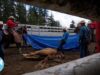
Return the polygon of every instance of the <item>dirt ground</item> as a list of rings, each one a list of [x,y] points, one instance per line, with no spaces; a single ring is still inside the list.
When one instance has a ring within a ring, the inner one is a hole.
[[[34,60],[28,60],[24,59],[22,55],[20,55],[17,49],[18,48],[8,48],[10,49],[6,49],[5,52],[5,66],[4,70],[0,73],[0,75],[21,75],[25,73],[31,72],[42,69],[46,68],[60,64],[73,60],[80,58],[79,57],[79,52],[66,52],[65,54],[65,58],[58,62],[57,62],[50,60],[48,62],[48,66],[47,66],[43,68],[38,68],[40,67],[36,68],[33,66],[38,65],[36,64],[40,62],[37,60],[38,61]],[[23,53],[26,53],[32,51],[31,47],[29,48],[27,48],[23,49]],[[91,48],[95,45],[93,43],[92,46],[89,47],[93,50],[93,48]]]

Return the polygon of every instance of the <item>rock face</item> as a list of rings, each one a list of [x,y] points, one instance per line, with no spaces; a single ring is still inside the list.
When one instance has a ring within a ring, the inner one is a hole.
[[[100,75],[100,53],[90,56],[80,59],[73,61],[63,64],[49,68],[42,70],[34,72],[23,74],[24,75]]]
[[[80,16],[86,18],[95,19],[99,19],[100,17],[99,18],[100,13],[99,15],[100,11],[100,10],[99,6],[100,4],[99,0],[18,0],[16,1],[21,1],[26,3],[33,4],[35,6],[37,6],[49,9],[55,10],[61,12],[63,12],[69,14]]]

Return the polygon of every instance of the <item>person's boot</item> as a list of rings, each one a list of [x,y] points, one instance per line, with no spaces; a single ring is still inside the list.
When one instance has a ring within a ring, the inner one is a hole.
[[[20,54],[22,54],[22,52],[21,43],[16,43],[16,45]]]

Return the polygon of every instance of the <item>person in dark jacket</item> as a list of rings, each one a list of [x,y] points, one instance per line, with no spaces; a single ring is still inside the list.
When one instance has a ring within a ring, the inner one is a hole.
[[[4,58],[4,54],[3,49],[4,51],[3,44],[3,31],[2,30],[3,22],[0,22],[0,56],[3,60]]]
[[[80,44],[80,56],[81,58],[86,56],[89,55],[88,47],[90,40],[90,35],[91,37],[90,32],[90,31],[86,25],[85,26],[85,21],[81,21],[80,24],[79,38]]]

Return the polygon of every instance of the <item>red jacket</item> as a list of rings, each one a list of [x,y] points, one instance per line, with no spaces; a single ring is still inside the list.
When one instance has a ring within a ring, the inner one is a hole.
[[[16,23],[12,21],[14,20],[9,19],[7,22],[7,26],[10,28],[12,28],[16,26]]]
[[[100,22],[97,22],[96,29],[96,52],[100,52]]]
[[[89,27],[93,29],[95,29],[97,24],[97,22],[95,21],[91,23]]]

